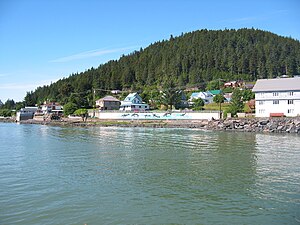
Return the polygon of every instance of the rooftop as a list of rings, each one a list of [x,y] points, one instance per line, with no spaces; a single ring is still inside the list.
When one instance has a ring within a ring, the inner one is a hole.
[[[102,98],[97,101],[111,101],[112,102],[113,101],[118,102],[120,101],[116,98],[112,96],[106,96]]]
[[[252,90],[254,92],[259,92],[278,91],[300,91],[300,78],[279,78],[275,79],[265,79],[257,80],[257,81]]]
[[[222,93],[221,90],[211,90],[207,91],[209,92],[213,95],[217,95]]]
[[[126,101],[132,101],[132,99],[136,98],[134,97],[141,98],[137,92],[134,93],[131,93],[127,95],[127,97],[123,100]]]

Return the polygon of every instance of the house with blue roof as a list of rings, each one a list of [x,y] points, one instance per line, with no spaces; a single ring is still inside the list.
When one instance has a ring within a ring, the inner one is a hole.
[[[141,96],[137,93],[130,93],[122,102],[121,100],[120,110],[123,111],[142,111],[149,110],[149,105],[143,102]]]

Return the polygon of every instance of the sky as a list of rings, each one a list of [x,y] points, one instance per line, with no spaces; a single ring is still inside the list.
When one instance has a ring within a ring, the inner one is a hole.
[[[33,91],[39,86],[48,85],[73,73],[82,72],[92,67],[96,68],[110,60],[119,59],[121,55],[125,55],[163,39],[169,39],[170,35],[177,36],[183,33],[203,29],[216,30],[225,29],[254,28],[269,31],[276,34],[300,40],[300,0],[251,0],[246,1],[238,0],[113,0],[106,1],[100,0],[0,0],[0,99],[4,103],[8,98],[17,101],[23,101],[27,91]]]

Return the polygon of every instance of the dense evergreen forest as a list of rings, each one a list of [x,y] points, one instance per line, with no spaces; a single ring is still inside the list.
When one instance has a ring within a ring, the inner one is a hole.
[[[145,48],[125,56],[121,56],[119,60],[112,60],[95,68],[91,68],[84,72],[73,74],[47,86],[39,87],[34,92],[28,92],[25,98],[25,105],[39,104],[46,100],[57,101],[63,104],[68,102],[81,101],[80,105],[88,107],[93,105],[93,89],[98,89],[96,94],[98,98],[108,93],[102,90],[111,90],[115,89],[137,91],[162,88],[165,81],[170,80],[176,83],[177,87],[185,88],[190,87],[197,87],[204,90],[208,82],[217,79],[254,81],[261,78],[272,78],[285,74],[289,75],[300,74],[300,42],[291,38],[283,37],[265,31],[254,29],[207,30],[205,29],[183,34],[177,37],[171,35],[170,39],[156,42]]]

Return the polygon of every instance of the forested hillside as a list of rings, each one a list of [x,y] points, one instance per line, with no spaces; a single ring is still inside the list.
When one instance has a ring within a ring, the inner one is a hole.
[[[81,103],[86,106],[92,106],[92,89],[130,89],[133,91],[142,90],[147,87],[160,87],[165,80],[173,80],[179,87],[187,87],[196,86],[203,87],[209,81],[220,78],[227,80],[244,80],[253,81],[260,78],[271,78],[285,74],[289,75],[300,74],[300,42],[291,38],[282,37],[269,32],[253,29],[226,30],[201,30],[183,34],[178,37],[171,36],[169,40],[165,40],[159,41],[145,48],[122,57],[118,60],[113,60],[101,65],[97,68],[91,68],[84,72],[77,74],[73,74],[48,86],[39,87],[33,92],[28,92],[25,98],[26,105],[31,105],[38,104],[46,100],[58,101],[64,104],[77,96],[85,102]],[[105,92],[97,91],[98,96],[106,94]]]

